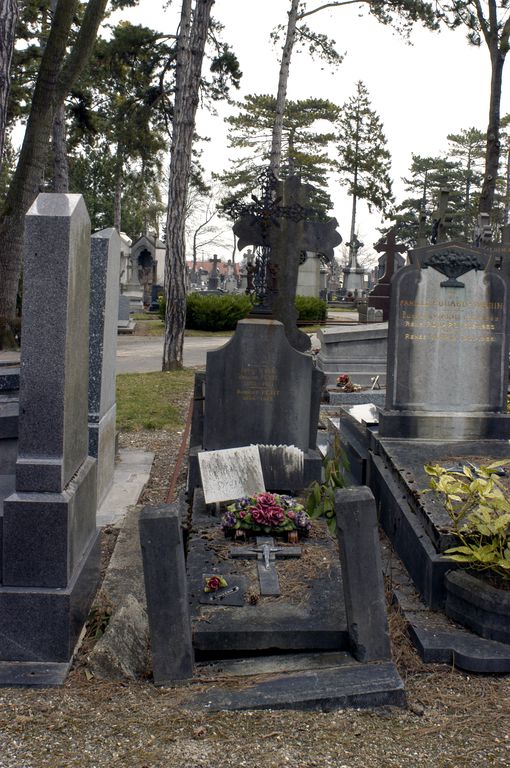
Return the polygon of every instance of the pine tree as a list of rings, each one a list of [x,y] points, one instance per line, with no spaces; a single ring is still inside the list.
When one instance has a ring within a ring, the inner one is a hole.
[[[324,131],[316,128],[318,121],[327,121],[333,126],[339,115],[339,107],[328,100],[311,98],[286,102],[282,125],[282,161],[290,173],[298,173],[303,181],[314,188],[314,195],[310,204],[324,214],[333,205],[327,191],[327,175],[334,167],[334,163],[328,155],[328,148],[335,138],[334,129]],[[245,153],[232,163],[232,169],[221,176],[221,180],[232,192],[232,196],[240,198],[247,196],[257,187],[257,176],[269,160],[272,133],[275,116],[276,100],[273,96],[252,94],[245,97],[244,102],[238,103],[239,113],[228,118],[230,147]]]
[[[409,176],[402,178],[408,195],[396,208],[394,215],[397,239],[410,247],[416,247],[422,238],[429,240],[431,229],[432,215],[437,206],[438,195],[441,189],[446,188],[450,189],[449,210],[452,214],[452,220],[448,227],[449,237],[462,237],[463,228],[462,191],[462,184],[458,181],[458,164],[443,157],[424,157],[413,154]]]
[[[390,176],[391,159],[380,118],[371,107],[368,92],[363,83],[358,81],[354,95],[342,106],[337,135],[339,157],[338,161],[341,183],[347,187],[348,193],[352,198],[352,208],[350,234],[350,242],[353,243],[356,232],[357,205],[359,200],[365,201],[369,209],[375,208],[386,215],[393,201],[392,188]]]

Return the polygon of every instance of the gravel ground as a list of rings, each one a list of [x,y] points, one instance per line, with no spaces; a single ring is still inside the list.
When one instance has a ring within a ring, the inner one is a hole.
[[[133,768],[265,768],[449,768],[497,766],[510,768],[510,677],[470,676],[446,666],[422,664],[409,643],[401,617],[390,610],[390,624],[395,659],[406,684],[408,709],[343,710],[326,713],[275,711],[232,713],[190,712],[183,706],[189,687],[157,689],[149,683],[115,684],[90,679],[79,658],[63,689],[0,689],[0,768],[103,768],[117,766]],[[144,447],[156,452],[156,460],[141,503],[164,502],[182,435],[157,431],[121,435],[121,446]],[[205,684],[197,680],[191,687],[196,692]],[[184,398],[180,405],[184,414],[189,404]],[[177,485],[184,479],[181,472]],[[115,540],[109,531],[107,539]]]

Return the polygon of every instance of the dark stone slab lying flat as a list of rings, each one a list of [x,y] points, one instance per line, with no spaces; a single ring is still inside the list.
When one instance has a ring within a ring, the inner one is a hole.
[[[226,710],[297,709],[315,711],[328,711],[339,708],[352,707],[405,706],[405,695],[402,681],[393,663],[389,662],[377,664],[361,664],[354,662],[350,664],[335,666],[325,669],[318,669],[272,676],[268,679],[251,683],[248,680],[244,688],[213,687],[195,697],[188,705],[195,708],[204,707],[211,711]]]
[[[408,623],[410,636],[424,663],[442,663],[455,666],[467,671],[486,674],[506,674],[510,672],[510,645],[483,638],[460,626],[445,616],[442,612],[430,610],[420,598],[413,585],[402,563],[385,541],[383,545],[383,567],[393,586],[393,598]]]
[[[72,663],[13,662],[0,662],[0,687],[12,687],[16,686],[31,687],[45,687],[62,686],[64,683]]]
[[[432,616],[422,612],[417,613],[405,612],[409,623],[410,634],[424,662],[441,663],[453,665],[467,671],[485,674],[510,674],[510,645],[500,643],[482,638],[450,622],[441,614],[436,614]]]
[[[256,541],[237,544],[224,538],[220,528],[220,519],[207,514],[198,500],[194,505],[193,529],[190,535],[187,564],[194,646],[195,652],[205,652],[219,655],[223,652],[252,652],[264,650],[344,650],[349,647],[339,557],[336,542],[327,532],[322,523],[314,525],[316,533],[300,542],[303,552],[301,559],[279,561],[276,565],[282,593],[279,597],[260,597],[256,560],[230,560],[229,553],[233,548],[245,546]],[[246,576],[246,601],[242,607],[200,605],[199,601],[203,588],[203,573],[216,573],[224,575],[228,583],[235,576]]]

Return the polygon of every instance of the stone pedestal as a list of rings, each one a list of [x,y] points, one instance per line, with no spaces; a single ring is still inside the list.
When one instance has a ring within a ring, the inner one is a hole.
[[[104,231],[93,235],[91,241],[91,283],[89,325],[89,435],[89,454],[98,460],[98,507],[113,483],[115,451],[116,397],[115,381],[116,377],[117,319],[119,300],[119,273],[121,240],[116,230],[111,230],[108,236],[104,236]]]
[[[41,194],[27,213],[25,243],[23,340],[21,356],[19,442],[15,491],[4,501],[2,575],[0,589],[0,660],[13,663],[2,665],[2,683],[16,682],[8,670],[19,669],[19,663],[50,664],[52,672],[45,684],[63,682],[99,576],[99,550],[96,526],[96,461],[88,456],[88,401],[90,221],[81,195]]]

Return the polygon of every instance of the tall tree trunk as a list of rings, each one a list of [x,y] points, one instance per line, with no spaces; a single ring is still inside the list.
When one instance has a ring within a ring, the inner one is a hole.
[[[0,170],[2,167],[2,162],[7,114],[7,110],[10,88],[10,73],[15,36],[15,32],[18,16],[18,11],[17,0],[3,0],[0,4]]]
[[[286,37],[282,53],[282,58],[280,66],[278,86],[275,107],[275,115],[272,134],[272,142],[270,156],[270,168],[276,176],[281,166],[282,142],[283,120],[285,108],[291,57],[295,39],[298,14],[299,0],[291,0],[291,7],[289,14]]]
[[[66,125],[65,120],[66,114],[64,102],[61,102],[56,109],[52,129],[53,180],[52,187],[54,193],[67,193],[69,190],[69,171],[66,140]],[[59,0],[51,0],[51,11],[54,16]]]
[[[69,190],[69,168],[67,152],[66,133],[66,115],[65,104],[62,102],[58,107],[56,111],[53,123],[52,130],[53,173],[53,182],[52,187],[54,192],[59,193],[67,193]]]
[[[500,153],[500,110],[503,69],[506,55],[501,52],[496,41],[490,48],[491,64],[491,85],[489,115],[489,122],[487,132],[487,138],[484,176],[479,204],[479,212],[491,214],[493,205]]]
[[[89,59],[108,0],[89,0],[77,39],[69,56],[65,59],[70,30],[79,0],[59,0],[41,61],[19,159],[0,217],[0,318],[13,318],[15,313],[16,296],[22,259],[25,214],[37,194],[45,163],[56,106],[62,102]]]
[[[119,143],[117,147],[114,182],[114,195],[113,218],[113,224],[116,230],[120,233],[122,220],[122,199],[123,177],[123,150]]]
[[[186,307],[185,218],[191,162],[191,155],[196,113],[198,105],[202,64],[211,10],[214,0],[196,0],[191,22],[191,0],[183,0],[180,27],[177,43],[175,96],[168,199],[165,285],[166,303],[165,334],[162,367],[163,371],[182,368]]]

